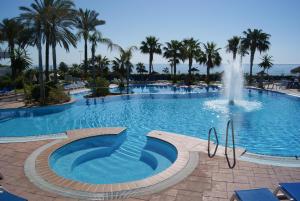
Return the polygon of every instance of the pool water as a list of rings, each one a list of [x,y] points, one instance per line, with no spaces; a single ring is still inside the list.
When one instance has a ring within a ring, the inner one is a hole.
[[[91,99],[84,99],[83,94],[75,95],[78,101],[72,105],[51,107],[40,109],[12,110],[0,112],[0,136],[26,136],[50,134],[63,132],[69,130],[81,128],[102,127],[127,127],[127,137],[123,144],[124,152],[132,152],[139,153],[146,143],[146,134],[152,130],[159,130],[172,132],[200,138],[207,139],[208,131],[211,127],[216,127],[221,143],[224,144],[224,138],[226,124],[229,119],[233,119],[235,129],[237,145],[246,149],[247,151],[255,153],[282,156],[300,156],[300,103],[299,98],[272,92],[244,89],[244,99],[250,103],[256,103],[260,106],[249,110],[245,107],[232,106],[226,105],[226,109],[215,108],[210,106],[211,101],[224,99],[222,93],[217,90],[207,92],[204,88],[201,92],[200,88],[198,93],[172,93],[172,88],[168,88],[170,93],[166,94],[145,94],[125,96],[115,96],[103,98]]]
[[[123,151],[123,143],[126,136],[126,132],[117,136],[111,136],[113,135],[91,137],[79,140],[63,146],[54,152],[50,157],[50,165],[53,171],[62,177],[81,182],[93,184],[108,184],[128,182],[143,179],[156,174],[168,168],[177,158],[177,149],[172,145],[157,139],[152,138],[148,138],[145,146],[138,152]]]

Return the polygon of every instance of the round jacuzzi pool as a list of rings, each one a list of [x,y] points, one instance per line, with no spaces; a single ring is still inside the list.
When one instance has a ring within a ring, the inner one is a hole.
[[[67,179],[90,184],[111,184],[129,182],[143,179],[154,175],[165,170],[173,164],[177,157],[177,149],[169,143],[156,138],[148,137],[145,146],[141,149],[134,151],[134,148],[130,152],[122,150],[122,145],[126,137],[125,133],[118,135],[107,135],[93,136],[80,139],[64,145],[53,152],[49,158],[49,164],[51,169],[59,176]]]

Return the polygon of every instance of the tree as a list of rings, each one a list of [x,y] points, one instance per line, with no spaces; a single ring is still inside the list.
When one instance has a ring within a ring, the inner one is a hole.
[[[135,46],[131,46],[130,48],[124,49],[120,47],[119,48],[120,53],[120,57],[119,61],[121,69],[124,69],[125,66],[126,72],[126,77],[127,89],[127,93],[129,93],[129,78],[130,74],[132,71],[133,65],[130,60],[131,60],[133,52],[133,51],[137,50],[137,47]]]
[[[240,37],[238,36],[233,36],[232,38],[228,40],[228,43],[226,47],[226,51],[233,54],[233,60],[237,59],[236,58],[236,56],[238,52],[240,41]]]
[[[95,59],[95,54],[98,43],[106,44],[111,51],[114,45],[115,46],[109,38],[104,38],[101,33],[102,32],[97,31],[94,31],[89,37],[89,41],[90,41],[92,45],[91,46],[92,60],[93,78],[95,82],[96,76]]]
[[[105,56],[103,57],[100,55],[96,56],[95,57],[95,64],[98,70],[97,70],[98,72],[96,73],[100,75],[107,74],[108,74],[109,70],[109,68],[110,60]]]
[[[196,40],[192,38],[188,38],[190,39],[184,39],[182,42],[182,59],[183,61],[188,60],[188,65],[189,69],[188,71],[190,79],[191,77],[191,69],[193,64],[193,60],[196,59],[197,55],[199,55],[200,51],[201,51],[200,47],[200,43]]]
[[[181,51],[182,49],[182,43],[176,40],[172,40],[169,42],[167,42],[165,47],[163,48],[164,52],[163,56],[168,59],[169,62],[173,69],[174,76],[176,76],[176,72],[177,72],[176,66],[180,61],[180,60],[182,57]]]
[[[249,29],[243,32],[244,36],[242,39],[242,43],[243,47],[250,51],[250,72],[249,83],[251,86],[252,82],[252,75],[253,63],[255,55],[256,50],[257,50],[261,53],[267,51],[270,47],[270,41],[269,43],[270,35],[266,33],[265,33],[260,29],[252,29],[254,30]]]
[[[151,74],[153,70],[154,72],[153,65],[153,60],[154,54],[158,54],[160,55],[162,53],[161,48],[161,44],[157,41],[159,41],[159,39],[153,36],[148,36],[150,37],[146,37],[146,40],[141,42],[141,44],[140,48],[141,52],[145,54],[149,54],[149,74]]]
[[[24,70],[29,69],[32,64],[32,60],[31,59],[28,55],[27,51],[21,48],[18,48],[14,50],[15,54],[14,52],[15,59],[14,62],[15,70],[17,75],[23,72]]]
[[[140,62],[136,64],[136,69],[137,73],[139,73],[141,75],[148,72],[146,69],[145,65],[142,63]]]
[[[169,74],[169,69],[170,68],[166,67],[164,68],[163,68],[162,72],[166,74]]]
[[[12,78],[15,79],[16,77],[16,67],[14,63],[15,61],[15,46],[18,42],[19,37],[20,39],[21,34],[20,34],[24,28],[23,26],[18,20],[14,19],[9,19],[5,18],[0,24],[0,29],[2,41],[6,41],[8,44],[8,51],[10,55],[11,66],[12,72]]]
[[[207,43],[203,45],[204,49],[203,53],[202,51],[201,51],[197,59],[197,61],[201,64],[202,64],[206,65],[207,69],[207,76],[206,81],[209,86],[210,80],[210,69],[214,68],[215,66],[219,66],[221,63],[222,59],[219,53],[219,50],[222,48],[217,48],[217,46],[215,43],[211,42],[207,42]]]
[[[62,62],[60,62],[59,67],[59,71],[63,72],[63,74],[67,73],[68,71],[68,65],[66,63]]]
[[[45,91],[43,73],[42,52],[42,46],[43,22],[45,19],[45,13],[44,6],[42,2],[38,0],[36,0],[29,6],[31,7],[20,7],[21,13],[19,19],[23,21],[26,25],[30,31],[28,31],[32,34],[29,43],[32,45],[36,46],[38,50],[39,75],[40,91],[40,100],[41,104],[45,104]]]
[[[87,54],[88,49],[87,45],[90,32],[95,31],[97,26],[106,24],[105,23],[105,21],[103,20],[98,19],[99,13],[93,10],[92,11],[87,9],[85,11],[81,9],[79,9],[77,16],[75,19],[76,25],[75,25],[78,30],[78,34],[77,32],[78,37],[83,37],[84,41],[84,60],[85,74],[87,73],[88,65],[88,58]]]
[[[264,55],[261,59],[261,63],[258,64],[260,68],[261,67],[263,69],[263,73],[265,73],[266,69],[268,72],[268,68],[269,70],[273,65],[273,63],[272,56],[270,56],[266,54],[267,55]]]
[[[68,53],[70,44],[71,46],[76,47],[77,38],[71,31],[71,30],[75,24],[75,18],[77,13],[74,9],[74,4],[72,0],[47,0],[48,4],[47,15],[47,21],[46,26],[49,30],[48,36],[49,44],[52,48],[52,55],[54,75],[54,82],[57,83],[57,69],[56,52],[56,48],[57,44],[64,48]],[[47,58],[49,51],[49,49],[47,53],[47,41],[46,42],[46,73],[47,71]]]

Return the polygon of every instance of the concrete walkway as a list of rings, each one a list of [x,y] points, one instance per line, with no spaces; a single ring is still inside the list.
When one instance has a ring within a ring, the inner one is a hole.
[[[266,187],[274,190],[279,182],[293,182],[300,181],[300,168],[287,168],[263,165],[240,161],[237,162],[237,166],[234,170],[228,169],[226,161],[224,157],[218,156],[210,160],[205,153],[199,151],[199,164],[192,174],[182,181],[168,189],[156,194],[124,199],[122,201],[211,201],[224,201],[229,199],[235,189],[244,189]],[[37,148],[52,141],[43,141],[22,143],[0,144],[0,171],[4,177],[0,182],[2,186],[11,192],[26,198],[31,201],[80,201],[75,199],[65,198],[58,195],[41,190],[30,182],[24,173],[24,163],[28,156]]]

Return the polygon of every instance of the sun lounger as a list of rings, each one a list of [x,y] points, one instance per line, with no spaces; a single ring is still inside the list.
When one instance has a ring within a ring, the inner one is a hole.
[[[300,182],[295,182],[297,183],[280,183],[278,187],[275,191],[275,192],[273,193],[277,195],[279,191],[283,193],[289,200],[300,201]]]
[[[230,201],[235,201],[233,200],[242,201],[279,201],[278,199],[269,189],[265,188],[260,188],[260,189],[242,190],[235,191]]]
[[[9,191],[4,190],[0,185],[0,201],[28,201],[25,199],[20,197],[8,192]]]

